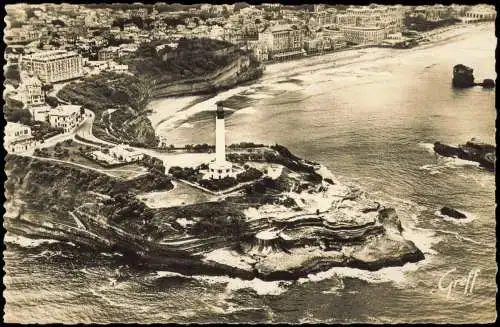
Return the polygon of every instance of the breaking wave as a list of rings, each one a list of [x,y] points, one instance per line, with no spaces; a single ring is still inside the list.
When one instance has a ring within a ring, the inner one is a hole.
[[[22,236],[16,235],[15,236],[9,235],[5,235],[4,242],[13,244],[26,248],[33,248],[41,246],[41,245],[57,243],[61,243],[61,241],[50,239],[33,239]],[[68,245],[71,242],[67,242]]]

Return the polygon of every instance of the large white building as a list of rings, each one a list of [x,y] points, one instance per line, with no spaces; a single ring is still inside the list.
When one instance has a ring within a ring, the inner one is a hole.
[[[281,24],[280,25],[270,26],[266,30],[259,34],[259,41],[263,41],[267,42],[270,48],[273,53],[278,53],[290,51],[297,50],[302,48],[303,34],[302,30],[295,25]]]
[[[465,18],[466,18],[470,21],[494,21],[496,18],[496,11],[494,6],[484,5],[478,5],[473,7],[465,13]]]
[[[49,122],[51,126],[63,129],[65,134],[71,132],[83,121],[84,117],[81,113],[81,107],[76,105],[59,105],[58,107],[50,110],[49,113]]]
[[[377,44],[383,41],[387,36],[388,32],[386,28],[382,27],[369,27],[347,26],[343,26],[339,28],[343,33],[345,37],[346,41],[357,44]]]
[[[49,105],[43,105],[39,106],[33,106],[29,107],[29,110],[31,114],[34,121],[40,121],[47,122],[51,108]]]
[[[27,73],[38,76],[43,82],[50,83],[54,83],[81,77],[83,76],[83,64],[81,55],[73,51],[57,50],[50,51],[45,51],[23,56],[21,59],[21,66]]]
[[[5,127],[4,134],[5,132],[4,146],[7,152],[13,153],[24,152],[29,150],[33,148],[36,144],[32,135],[31,128],[28,126],[18,123],[8,122]]]
[[[125,162],[133,162],[141,160],[144,158],[144,154],[141,152],[133,149],[123,144],[119,144],[119,145],[109,149],[109,154],[114,158],[120,161]]]

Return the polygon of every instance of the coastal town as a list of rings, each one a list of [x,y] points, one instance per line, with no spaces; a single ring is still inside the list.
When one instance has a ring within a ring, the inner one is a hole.
[[[6,105],[4,111],[9,124],[6,148],[13,152],[25,151],[41,146],[43,140],[65,133],[73,133],[86,121],[92,118],[91,107],[79,108],[83,103],[65,101],[57,94],[66,84],[92,77],[97,78],[106,73],[133,75],[133,71],[124,58],[134,55],[143,44],[153,44],[155,50],[166,61],[183,53],[189,58],[189,52],[175,51],[181,39],[207,39],[228,42],[220,47],[219,53],[233,52],[241,48],[250,55],[240,60],[238,67],[248,65],[249,60],[262,64],[366,47],[390,47],[409,48],[428,41],[443,29],[459,25],[495,21],[496,13],[493,6],[484,5],[470,6],[460,5],[406,6],[398,5],[394,6],[372,5],[363,7],[315,5],[287,6],[276,3],[253,5],[242,3],[230,5],[171,5],[159,3],[155,5],[60,5],[42,4],[27,7],[21,4],[7,6],[7,28],[4,38],[6,43],[5,92]],[[164,93],[175,95],[191,93],[192,88],[175,93]]]
[[[290,97],[277,105],[287,105],[303,95],[294,92],[303,85],[292,76],[328,67],[341,68],[388,53],[408,53],[466,34],[467,29],[489,27],[497,19],[494,5],[432,5],[416,6],[394,5],[287,5],[278,3],[248,4],[159,4],[14,4],[6,6],[4,89],[6,199],[4,225],[10,240],[48,240],[69,245],[75,252],[101,254],[125,268],[149,273],[167,271],[175,276],[226,276],[242,281],[277,282],[301,280],[336,267],[371,272],[423,262],[430,251],[408,235],[407,213],[386,199],[377,199],[317,159],[292,153],[293,146],[265,138],[231,142],[232,118],[247,109],[247,115],[259,115],[252,104],[281,94],[269,84],[290,89]],[[495,146],[472,138],[466,145],[450,146],[435,140],[433,154],[475,162],[480,167],[495,172]],[[450,88],[469,89],[482,85],[484,94],[496,84],[485,72],[476,70],[476,81],[471,67],[460,64],[445,69],[450,73]],[[469,221],[471,214],[444,203],[438,212],[447,218]],[[385,77],[384,67],[353,73],[352,79],[362,79],[363,72]],[[307,134],[297,122],[275,126],[283,133],[295,129]],[[113,287],[127,276],[117,269],[109,284]],[[202,136],[184,141],[178,129]],[[257,118],[241,129],[259,129]],[[280,78],[258,85],[269,73]],[[334,155],[355,157],[347,149]],[[417,73],[423,74],[437,63],[431,63]],[[280,75],[285,70],[295,62],[294,71]],[[198,130],[197,121],[211,122]]]

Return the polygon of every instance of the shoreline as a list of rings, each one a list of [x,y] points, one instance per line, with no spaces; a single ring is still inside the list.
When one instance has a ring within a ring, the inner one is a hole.
[[[358,49],[351,49],[282,62],[269,63],[265,64],[266,68],[262,77],[248,84],[236,86],[234,88],[210,95],[192,95],[176,97],[157,98],[151,101],[146,107],[154,113],[147,116],[158,135],[164,135],[168,138],[168,133],[180,126],[191,117],[198,113],[208,110],[214,106],[216,101],[225,100],[233,96],[244,95],[249,90],[260,87],[272,86],[275,82],[292,78],[298,75],[327,68],[334,69],[350,66],[355,67],[361,64],[387,59],[391,60],[395,57],[418,51],[424,50],[450,42],[462,37],[466,37],[470,32],[490,28],[489,24],[471,24],[469,25],[453,25],[423,33],[434,35],[433,39],[410,49],[397,49],[377,47]],[[173,140],[169,142],[175,144],[177,140]]]

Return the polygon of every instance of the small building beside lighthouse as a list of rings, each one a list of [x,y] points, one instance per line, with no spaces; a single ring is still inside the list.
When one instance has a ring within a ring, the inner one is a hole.
[[[222,103],[217,103],[216,118],[216,136],[215,159],[209,165],[209,177],[212,179],[222,179],[226,177],[234,177],[233,166],[231,162],[226,161],[225,146],[225,130],[224,111]]]

